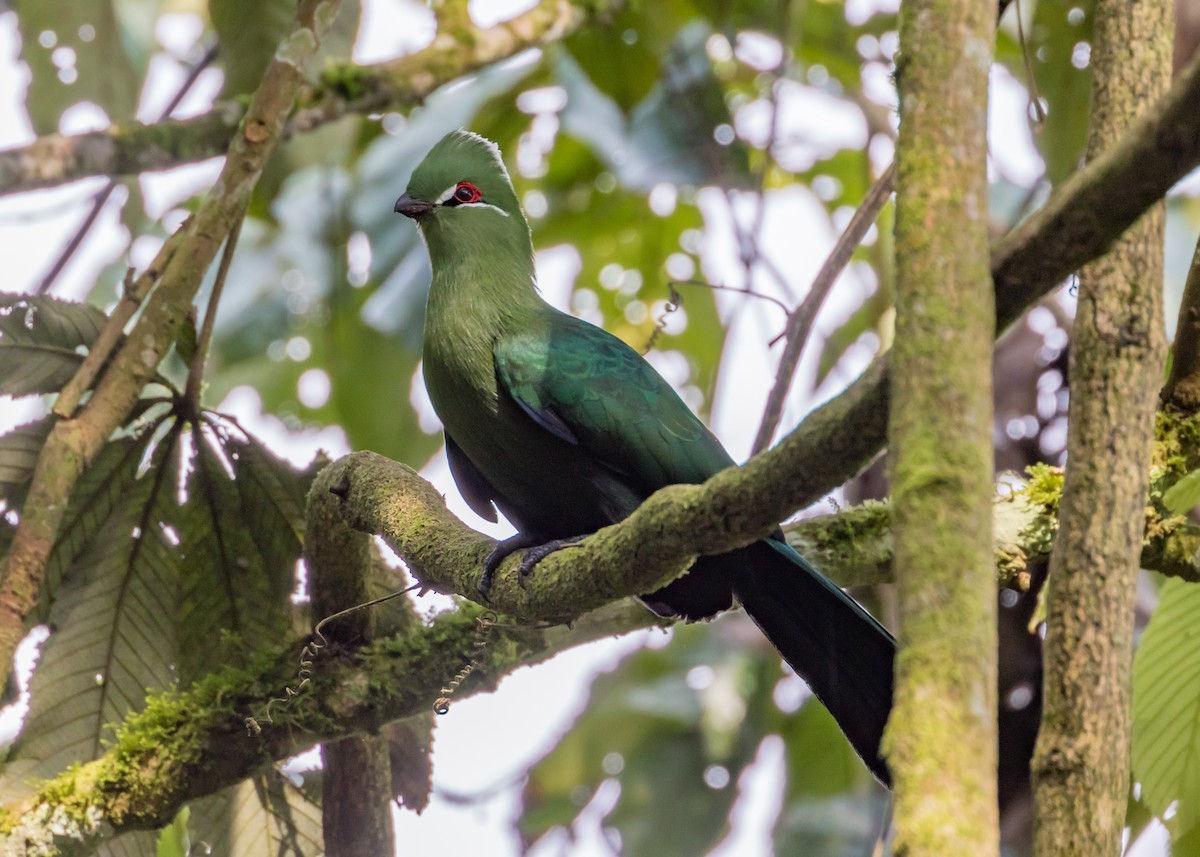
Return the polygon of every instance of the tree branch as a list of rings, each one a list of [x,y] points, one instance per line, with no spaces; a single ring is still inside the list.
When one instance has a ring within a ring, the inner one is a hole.
[[[298,11],[297,26],[279,47],[232,143],[221,175],[193,218],[165,243],[150,269],[163,273],[140,318],[113,357],[87,404],[71,418],[58,420],[41,449],[16,533],[0,570],[0,675],[7,676],[16,646],[24,634],[26,619],[37,602],[47,561],[76,481],[110,436],[128,416],[171,343],[212,260],[230,228],[242,215],[302,82],[301,71],[304,60],[316,50],[321,33],[340,0],[304,0]]]
[[[1012,324],[1022,312],[1058,285],[1084,263],[1103,254],[1122,233],[1200,161],[1200,75],[1200,53],[1179,76],[1168,94],[1156,104],[1114,145],[1065,182],[1054,193],[1045,206],[993,246],[991,268],[996,294],[997,332]],[[809,415],[801,425],[775,447],[785,452],[787,465],[807,475],[805,490],[794,496],[798,508],[809,504],[854,476],[883,448],[889,407],[886,385],[892,359],[886,354],[876,359],[846,391]]]
[[[0,854],[81,855],[118,833],[167,825],[185,801],[211,794],[324,741],[373,732],[385,723],[429,711],[443,684],[475,657],[476,623],[481,608],[468,605],[440,615],[431,624],[382,639],[358,650],[334,645],[319,652],[310,685],[291,703],[272,707],[273,723],[260,718],[258,734],[247,732],[246,715],[252,712],[262,718],[263,702],[296,680],[298,641],[265,655],[248,671],[228,669],[207,678],[190,689],[152,697],[144,710],[122,723],[107,754],[42,784],[31,798],[4,808]],[[573,646],[659,624],[663,621],[640,606],[625,601],[584,616],[570,628],[499,628],[483,660],[458,690],[459,697],[493,689],[501,677],[519,667],[537,663]]]
[[[1071,337],[1067,462],[1059,525],[1048,578],[1042,719],[1032,764],[1035,812],[1035,854],[1099,857],[1121,855],[1130,774],[1131,676],[1136,588],[1146,514],[1147,471],[1154,434],[1154,408],[1165,355],[1162,309],[1164,206],[1160,201],[1133,225],[1107,255],[1086,265],[1079,273],[1078,306]],[[1132,0],[1099,0],[1093,39],[1093,117],[1087,153],[1091,158],[1115,141],[1143,109],[1166,91],[1172,70],[1173,14],[1169,4],[1147,4]]]
[[[381,734],[359,735],[326,742],[322,747],[322,829],[327,857],[376,857],[391,852],[394,838],[391,809],[392,785],[388,739]],[[372,599],[368,587],[375,572],[373,542],[368,535],[351,530],[342,520],[336,499],[330,492],[328,466],[315,478],[306,503],[304,558],[308,571],[314,616],[325,617],[347,611]],[[326,623],[324,634],[330,642],[346,645],[378,639],[376,618],[382,611],[361,608]],[[407,631],[420,626],[419,618],[404,594],[388,602],[391,615],[400,619]],[[426,736],[433,725],[426,723]]]
[[[407,627],[360,650],[337,644],[320,651],[311,685],[289,704],[272,706],[273,723],[263,715],[264,702],[296,682],[298,640],[267,654],[249,671],[227,670],[188,690],[158,696],[120,728],[113,747],[102,758],[41,785],[33,799],[4,808],[0,855],[32,843],[48,843],[46,854],[80,854],[86,845],[128,829],[152,827],[168,822],[183,802],[218,791],[316,744],[378,729],[384,723],[429,712],[442,686],[475,656],[477,606],[467,604],[423,627]],[[322,484],[358,483],[351,491],[343,490],[339,512],[367,529],[398,521],[399,530],[378,530],[424,573],[450,581],[469,597],[475,597],[482,560],[495,542],[469,528],[447,510],[440,493],[407,467],[370,453],[356,453],[337,462],[320,476]],[[874,503],[788,525],[789,539],[841,585],[862,585],[889,580],[891,553],[890,510],[886,503]],[[660,624],[664,621],[624,598],[580,617],[569,627],[499,629],[487,659],[458,690],[456,698],[492,689],[503,675],[577,645]],[[1035,473],[1026,491],[995,501],[997,585],[1018,585],[1029,564],[1047,557],[1051,548],[1062,481],[1058,470],[1047,467]],[[756,502],[776,490],[779,481],[754,490],[740,482],[774,477],[780,458],[766,452],[766,465],[732,469],[694,491],[669,491],[655,503],[664,507],[678,500],[684,508],[634,525],[641,534],[607,541],[637,548],[636,538],[672,538],[693,514],[720,515],[735,501]],[[1143,562],[1150,568],[1200,581],[1200,533],[1181,516],[1149,520]],[[1160,415],[1151,497],[1156,503],[1166,488],[1200,462],[1200,420],[1166,414]],[[560,574],[568,580],[592,574],[590,554],[581,549],[566,551],[541,563],[530,583]],[[745,532],[769,530],[776,513],[749,506],[736,525]],[[513,603],[521,593],[510,560],[492,593]],[[262,735],[246,736],[245,715],[258,716]],[[570,613],[576,600],[567,591],[563,605],[547,612]],[[655,585],[628,580],[630,593]],[[635,550],[622,563],[632,565],[645,557]],[[644,580],[663,579],[663,574],[647,568]],[[332,551],[350,553],[344,542],[333,542]]]
[[[1198,241],[1186,282],[1177,321],[1169,377],[1162,391],[1161,400],[1164,405],[1188,413],[1200,412],[1200,239]]]
[[[305,105],[285,124],[284,140],[347,115],[409,108],[420,103],[441,85],[523,52],[564,38],[587,21],[616,11],[621,0],[542,0],[533,9],[487,30],[475,27],[466,16],[439,19],[439,34],[428,48],[399,59],[366,67],[345,63],[331,65],[300,99]],[[245,111],[239,102],[219,102],[208,113],[194,118],[164,121],[150,125],[114,126],[103,131],[79,135],[47,135],[24,147],[0,151],[0,195],[34,190],[97,175],[118,176],[168,169],[225,154]]]

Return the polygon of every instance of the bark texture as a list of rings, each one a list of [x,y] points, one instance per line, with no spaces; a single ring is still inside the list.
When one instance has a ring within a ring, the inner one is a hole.
[[[1067,464],[1057,540],[1052,554],[1049,578],[1043,720],[1033,763],[1035,798],[1035,853],[1047,857],[1120,855],[1129,784],[1130,678],[1136,578],[1142,546],[1156,391],[1161,375],[1165,348],[1161,306],[1164,209],[1160,202],[1144,215],[1106,255],[1081,269],[1070,357],[1071,389]],[[1092,158],[1113,144],[1145,107],[1164,93],[1170,80],[1173,24],[1170,4],[1140,0],[1099,0],[1092,53],[1094,65],[1093,118],[1088,150]]]
[[[907,857],[957,854],[998,855],[996,716],[996,609],[991,527],[992,481],[992,406],[991,351],[996,322],[987,235],[986,110],[993,23],[991,7],[972,0],[912,0],[901,9],[902,58],[898,67],[901,121],[898,149],[896,240],[897,280],[896,332],[890,377],[889,457],[900,625],[895,706],[885,737],[885,751],[894,777],[895,853]]]
[[[392,852],[394,839],[391,808],[391,776],[388,740],[379,734],[367,734],[334,740],[323,746],[322,828],[327,857],[374,857]],[[316,478],[307,503],[304,554],[309,573],[314,613],[319,620],[370,600],[369,584],[374,566],[370,536],[350,529],[342,522],[338,501],[329,491],[329,467]],[[374,635],[374,613],[369,607],[331,621],[322,632],[330,642],[349,646],[369,642]],[[411,614],[414,626],[419,621]]]

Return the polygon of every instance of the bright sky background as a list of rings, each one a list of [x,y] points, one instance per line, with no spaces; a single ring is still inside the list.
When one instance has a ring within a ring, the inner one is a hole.
[[[396,813],[397,838],[403,853],[516,855],[520,849],[509,823],[516,817],[520,772],[544,752],[583,706],[591,678],[643,643],[660,644],[666,635],[650,632],[574,650],[536,668],[523,669],[506,679],[496,693],[458,702],[436,723],[434,800],[424,814]],[[784,323],[778,310],[766,303],[721,295],[725,311],[733,316],[726,359],[713,411],[713,428],[739,460],[747,455],[773,377],[776,357],[765,345]],[[30,290],[82,220],[102,179],[88,179],[55,189],[0,198],[0,243],[5,261],[4,291]],[[770,256],[785,261],[793,283],[810,282],[834,239],[821,203],[806,189],[797,187],[771,193],[766,209],[763,245]],[[767,855],[783,769],[782,745],[776,739],[765,742],[755,766],[741,779],[733,833],[716,853],[722,857]],[[1040,168],[1025,118],[1027,92],[1005,70],[993,72],[991,121],[993,168],[1021,183],[1033,180]],[[433,14],[413,0],[363,0],[364,18],[354,59],[371,63],[424,47],[433,37]],[[832,98],[792,85],[781,96],[782,123],[821,144],[847,145],[866,141],[866,129],[858,111]],[[297,461],[307,461],[318,447],[337,455],[349,451],[340,429],[290,434],[279,420],[263,415],[256,392],[242,387],[220,406]],[[161,45],[138,115],[149,121],[176,89],[185,71],[179,62],[201,34],[200,21],[186,14],[163,17],[157,34]],[[0,14],[0,149],[27,144],[34,138],[21,109],[27,71],[17,60],[19,41],[14,13]],[[99,270],[118,256],[124,232],[117,215],[120,189],[57,283],[55,294],[77,297],[85,295]],[[705,217],[704,273],[711,282],[742,282],[727,209],[713,190],[698,197]],[[212,183],[220,168],[220,158],[140,179],[150,212],[161,214]],[[612,797],[601,790],[588,815],[593,829],[571,847],[557,841],[535,850],[534,855],[570,854],[588,857],[611,854],[599,832],[599,819]],[[568,256],[551,252],[539,258],[539,278],[547,298],[565,307],[575,267]],[[872,284],[846,274],[821,316],[819,329],[835,329]],[[461,502],[440,456],[423,471],[446,495],[455,511],[473,525],[497,535],[505,531],[480,520]],[[206,70],[175,116],[205,112],[219,88],[220,71]],[[470,8],[482,25],[532,7],[532,1],[475,0]],[[98,108],[82,106],[64,116],[60,130],[71,134],[107,126],[107,119]],[[862,348],[819,393],[825,398],[863,369],[873,354]],[[38,406],[21,407],[0,398],[0,431],[29,419]],[[738,131],[753,140],[764,132],[766,116],[738,116]],[[896,0],[848,0],[849,14],[864,17],[874,8],[895,6]],[[157,239],[142,238],[132,248],[134,264],[145,264],[157,249]],[[1138,843],[1140,857],[1164,852],[1162,829]],[[815,401],[791,401],[784,425],[794,424]],[[815,370],[816,349],[810,349],[798,374],[802,388]],[[865,83],[884,100],[890,99],[890,81],[885,76]],[[756,202],[748,196],[737,203],[739,214],[749,221]],[[775,293],[776,284],[764,278],[754,288]],[[447,796],[489,795],[466,804]],[[795,252],[795,236],[804,236],[802,252]],[[891,152],[872,152],[886,162]],[[412,228],[398,218],[396,229]]]

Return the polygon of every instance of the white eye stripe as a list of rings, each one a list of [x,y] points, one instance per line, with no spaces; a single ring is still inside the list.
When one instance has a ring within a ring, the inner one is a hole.
[[[436,204],[441,204],[452,198],[459,185],[457,184],[452,185],[440,194],[436,200]]]
[[[508,218],[509,213],[494,205],[482,202],[476,202],[474,203],[462,203],[457,206],[459,208],[484,208],[491,209]]]

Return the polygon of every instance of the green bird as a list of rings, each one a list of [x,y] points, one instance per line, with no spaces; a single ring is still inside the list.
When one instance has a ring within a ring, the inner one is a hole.
[[[428,394],[443,424],[449,467],[466,502],[481,516],[495,522],[499,509],[519,533],[500,543],[487,562],[480,590],[486,595],[493,571],[508,554],[526,548],[521,573],[552,551],[627,516],[654,491],[669,484],[702,482],[735,461],[660,375],[635,350],[602,329],[554,309],[541,298],[536,285],[530,231],[496,145],[475,134],[456,130],[437,143],[417,168],[394,210],[415,220],[426,243],[433,269],[424,330],[423,368]],[[657,614],[699,621],[731,608],[735,598],[836,719],[851,744],[877,778],[888,785],[890,776],[878,748],[892,702],[894,638],[866,611],[789,547],[778,530],[772,537],[732,552],[698,559],[686,575],[640,599]]]

